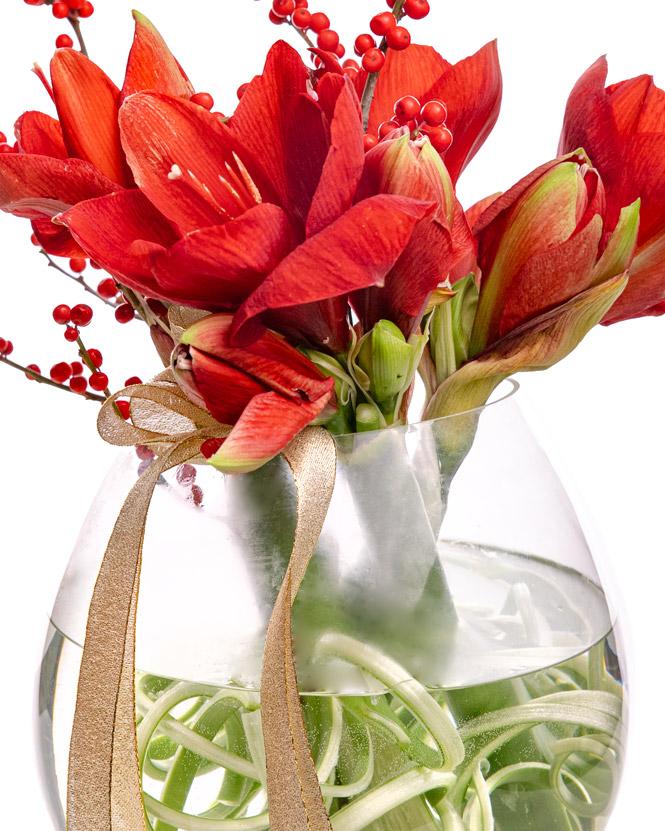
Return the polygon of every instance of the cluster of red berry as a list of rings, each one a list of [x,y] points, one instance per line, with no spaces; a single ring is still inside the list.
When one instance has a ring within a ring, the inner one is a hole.
[[[387,0],[390,11],[375,15],[370,22],[370,28],[373,33],[383,39],[379,47],[371,34],[361,34],[355,40],[354,51],[362,60],[362,67],[369,73],[379,72],[385,62],[385,53],[387,49],[402,50],[407,48],[411,42],[410,32],[404,27],[397,24],[404,15],[414,19],[421,19],[429,13],[430,9],[428,0],[405,0],[403,4]],[[305,35],[309,30],[317,35],[316,44],[322,50],[333,53],[341,59],[346,53],[345,47],[341,44],[339,34],[331,26],[330,20],[327,15],[321,12],[311,13],[308,9],[308,0],[273,0],[272,7],[269,13],[270,20],[276,24],[289,23]],[[351,75],[355,74],[360,68],[355,60],[344,61],[343,68]],[[399,9],[397,17],[394,12]]]
[[[195,505],[200,506],[203,501],[203,491],[201,487],[196,484],[197,471],[195,466],[190,464],[183,464],[178,467],[176,477],[178,484],[189,491],[188,495]],[[140,449],[137,448],[137,455]]]
[[[47,5],[51,6],[53,16],[57,19],[66,19],[77,20],[80,18],[89,18],[94,12],[94,5],[88,0],[24,0],[25,3],[31,6],[36,6]],[[69,48],[73,47],[73,40],[68,34],[61,34],[55,41],[56,48]]]
[[[440,153],[444,152],[451,146],[453,139],[453,134],[446,125],[447,109],[444,102],[436,100],[431,100],[422,105],[415,96],[408,95],[399,99],[394,105],[394,115],[392,119],[384,122],[378,127],[378,135],[366,134],[364,138],[365,149],[369,150],[395,131],[407,127],[413,139],[426,135],[435,150]]]

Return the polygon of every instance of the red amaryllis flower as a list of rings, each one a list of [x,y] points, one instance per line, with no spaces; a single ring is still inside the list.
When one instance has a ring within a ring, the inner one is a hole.
[[[297,52],[281,41],[270,50],[263,75],[252,80],[228,124],[200,107],[169,95],[150,92],[130,96],[120,108],[122,144],[139,190],[127,190],[77,205],[61,218],[88,254],[125,284],[148,296],[214,312],[235,311],[233,336],[236,343],[252,341],[266,324],[300,342],[337,353],[345,351],[350,337],[347,297],[350,292],[382,283],[408,244],[415,225],[435,207],[425,200],[384,193],[354,202],[364,163],[363,134],[357,97],[349,79],[335,74],[324,75],[312,96],[308,72]]]
[[[388,50],[385,64],[379,75],[369,116],[368,131],[375,134],[381,123],[392,118],[395,101],[406,95],[413,95],[423,103],[432,100],[444,100],[448,110],[447,125],[454,137],[452,145],[443,155],[447,168],[454,183],[488,137],[498,118],[502,93],[502,80],[495,40],[487,44],[473,55],[454,64],[449,63],[431,47],[413,44],[404,51]],[[355,86],[361,94],[367,75],[361,70]]]
[[[227,473],[240,473],[254,470],[279,453],[297,433],[323,413],[333,395],[334,379],[325,377],[310,360],[273,331],[265,330],[257,340],[246,348],[236,348],[231,343],[232,316],[227,314],[207,315],[185,332],[175,353],[173,363],[175,376],[191,398],[207,410],[222,424],[234,425],[230,434],[209,462]]]
[[[600,172],[606,187],[608,207],[607,218],[610,225],[617,220],[621,207],[639,198],[641,202],[640,227],[636,250],[627,287],[602,322],[607,324],[630,318],[647,315],[659,315],[665,313],[665,92],[656,87],[651,76],[644,75],[606,87],[607,63],[604,57],[595,62],[580,78],[569,97],[560,142],[560,152],[568,152],[582,146]]]
[[[433,213],[417,224],[407,246],[387,276],[383,288],[370,287],[353,295],[352,302],[366,332],[382,318],[398,324],[407,340],[419,326],[431,293],[446,280],[458,262],[475,252],[474,241],[461,206],[456,198],[450,176],[440,157],[425,137],[414,141],[405,135],[396,139],[386,139],[367,154],[365,168],[358,192],[360,199],[375,193],[389,193],[432,201],[436,207]]]
[[[40,112],[25,112],[18,120],[15,129],[20,153],[0,155],[0,208],[13,214],[31,219],[34,231],[42,247],[51,254],[70,257],[83,256],[83,252],[63,226],[52,224],[51,218],[81,201],[109,194],[134,184],[120,141],[118,113],[123,100],[140,90],[153,89],[188,99],[193,93],[192,86],[154,27],[144,16],[134,11],[136,24],[134,41],[129,57],[123,89],[119,90],[101,69],[78,51],[71,49],[58,49],[51,62],[52,94],[58,114],[57,120]]]

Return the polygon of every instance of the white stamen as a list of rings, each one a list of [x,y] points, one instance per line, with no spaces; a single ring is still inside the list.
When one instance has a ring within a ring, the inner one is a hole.
[[[176,180],[182,177],[182,172],[177,164],[173,164],[170,171],[166,177],[170,180]]]

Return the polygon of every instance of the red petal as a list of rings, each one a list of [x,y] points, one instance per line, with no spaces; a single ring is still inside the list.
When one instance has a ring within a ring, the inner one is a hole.
[[[283,41],[279,41],[270,49],[262,75],[255,77],[246,90],[229,122],[229,127],[246,151],[251,151],[264,171],[267,179],[271,181],[283,206],[289,205],[289,192],[285,161],[292,151],[286,140],[286,126],[288,103],[296,96],[307,93],[307,71],[298,53]]]
[[[240,308],[234,319],[234,332],[236,336],[247,322],[265,310],[289,307],[322,300],[346,294],[352,291],[381,283],[405,247],[417,222],[433,209],[432,203],[425,203],[390,195],[379,195],[362,201],[353,207],[334,223],[301,245],[278,266]]]
[[[338,96],[330,129],[330,147],[307,218],[306,233],[309,238],[318,233],[348,210],[352,204],[363,169],[365,157],[363,143],[363,132],[358,101],[350,79],[346,79],[345,84]]]
[[[626,288],[603,319],[603,325],[646,315],[661,315],[665,310],[663,303],[665,299],[665,230],[638,248],[629,271],[629,279]]]
[[[324,410],[332,393],[311,403],[303,402],[299,404],[274,392],[267,392],[254,398],[247,407],[219,451],[209,460],[212,465],[226,473],[238,473],[249,472],[256,469],[275,456],[303,429]]]
[[[268,387],[296,401],[300,401],[304,396],[311,401],[327,394],[334,386],[334,379],[325,378],[318,368],[304,355],[292,346],[281,335],[265,330],[260,338],[245,348],[238,348],[231,345],[232,316],[227,314],[206,316],[194,324],[182,335],[181,342],[190,345],[200,352],[204,352],[250,374]]]
[[[87,255],[75,241],[68,230],[61,225],[55,224],[50,219],[33,219],[31,224],[34,233],[41,247],[48,253],[54,256],[58,256],[70,258],[83,258]]]
[[[307,303],[264,313],[263,320],[266,325],[280,332],[291,339],[294,343],[325,351],[337,355],[347,351],[350,340],[350,331],[347,296],[343,296],[312,303]]]
[[[60,123],[55,119],[38,111],[29,111],[20,116],[15,125],[15,134],[19,144],[20,152],[30,154],[44,155],[60,159],[66,159],[69,155],[65,146]]]
[[[162,299],[159,289],[151,270],[152,255],[155,248],[158,252],[176,242],[177,237],[172,227],[140,190],[126,190],[98,199],[91,200],[76,206],[62,216],[62,220],[69,229],[76,240],[94,261],[118,277],[121,282],[145,294]]]
[[[254,396],[267,392],[267,387],[244,372],[224,362],[192,348],[190,352],[192,360],[192,368],[198,391],[203,398],[205,406],[214,418],[222,424],[235,424]]]
[[[194,92],[194,88],[155,27],[145,16],[136,11],[132,11],[135,21],[135,36],[129,56],[124,83],[121,94],[121,101],[135,93],[146,90],[151,90],[189,99]]]
[[[90,162],[107,177],[124,186],[131,184],[127,171],[122,150],[118,125],[119,90],[99,67],[79,52],[72,49],[61,49],[56,51],[51,63],[51,72],[56,106],[66,145],[70,155]]]
[[[35,219],[54,216],[80,202],[117,191],[118,185],[104,176],[90,164],[77,159],[59,160],[44,155],[0,154],[0,208],[15,215]]]
[[[531,318],[556,306],[561,305],[588,288],[593,276],[593,268],[598,257],[598,249],[603,228],[602,219],[598,216],[588,224],[584,230],[562,243],[529,260],[526,264],[513,278],[505,299],[503,315],[500,322],[499,337],[503,337]]]
[[[623,156],[623,147],[619,137],[608,96],[604,88],[607,74],[607,60],[602,56],[584,73],[574,86],[567,103],[562,131],[559,144],[559,154],[565,154],[583,148],[595,166],[599,168],[605,184],[608,188],[620,172]]]
[[[649,89],[653,84],[653,79],[647,75],[643,75],[608,87],[605,91],[620,139],[625,142],[636,132]]]
[[[330,142],[322,111],[318,104],[308,95],[302,94],[284,103],[285,116],[284,131],[285,145],[289,148],[284,161],[287,183],[287,200],[283,204],[300,225],[305,225],[311,203],[320,181]]]
[[[447,127],[453,132],[453,143],[445,154],[445,164],[454,183],[482,145],[498,119],[502,95],[502,79],[498,56],[496,40],[487,44],[476,53],[449,67],[425,95],[424,100],[437,99],[445,101],[448,109]]]
[[[388,50],[385,63],[379,75],[370,111],[368,126],[368,133],[377,134],[379,125],[393,116],[393,108],[396,101],[406,95],[413,95],[421,101],[451,65],[431,47],[412,44],[404,51]],[[366,79],[366,72],[361,72],[363,86]]]
[[[293,246],[290,224],[284,212],[276,206],[265,204],[256,206],[237,219],[224,224],[192,232],[162,254],[154,257],[153,270],[163,296],[177,302],[213,311],[236,309],[290,251]]]
[[[156,207],[177,225],[183,234],[200,228],[218,224],[240,215],[261,201],[257,188],[234,155],[234,141],[228,130],[217,117],[198,105],[159,93],[143,92],[135,95],[125,101],[119,114],[124,147],[136,181]]]
[[[625,161],[620,177],[612,193],[612,210],[608,212],[608,221],[615,219],[621,206],[630,204],[637,198],[641,198],[640,219],[640,226],[638,238],[638,248],[642,247],[651,238],[660,235],[665,226],[665,133],[647,133],[634,135],[627,147]],[[630,282],[626,291],[630,289]]]

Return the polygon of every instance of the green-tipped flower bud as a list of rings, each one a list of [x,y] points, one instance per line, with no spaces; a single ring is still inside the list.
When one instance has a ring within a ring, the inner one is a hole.
[[[407,343],[400,329],[393,323],[387,320],[380,320],[363,339],[357,358],[357,364],[369,377],[371,398],[385,411],[391,410],[396,398],[410,382],[410,372],[414,354],[412,346]]]

